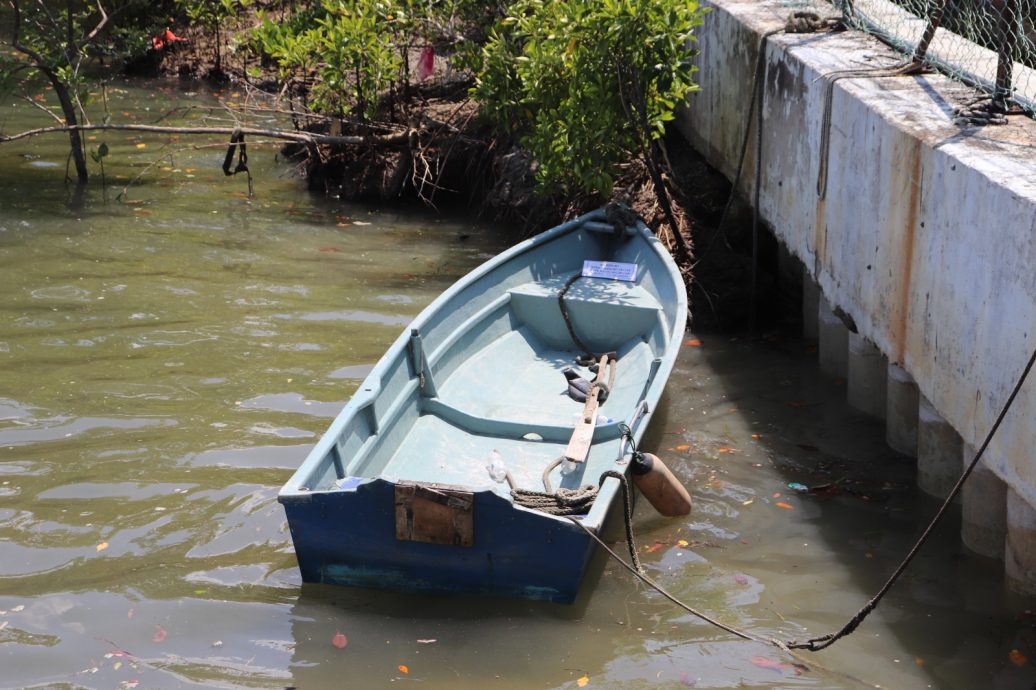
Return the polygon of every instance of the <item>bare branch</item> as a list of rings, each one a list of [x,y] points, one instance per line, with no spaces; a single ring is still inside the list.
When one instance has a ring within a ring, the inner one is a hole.
[[[46,113],[56,121],[63,124],[61,117],[42,104],[37,102],[30,97],[22,94],[21,98],[30,104]]]
[[[109,18],[100,1],[98,0],[97,7],[101,17],[98,23],[91,32],[84,37],[76,46],[77,52],[82,50],[85,46],[94,40],[99,33],[105,26],[108,22]]]
[[[72,126],[58,126],[38,128],[7,136],[0,135],[0,143],[10,142],[35,136],[57,132],[110,130],[121,131],[133,131],[168,134],[203,135],[229,135],[240,133],[249,136],[261,136],[309,145],[363,145],[404,146],[409,142],[410,132],[386,135],[354,136],[332,136],[306,132],[248,127],[184,127],[132,124],[83,124]]]

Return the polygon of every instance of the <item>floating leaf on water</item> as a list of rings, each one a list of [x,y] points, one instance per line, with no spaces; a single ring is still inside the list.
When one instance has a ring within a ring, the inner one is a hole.
[[[135,148],[139,149],[143,149],[147,147],[146,143],[139,143],[135,145]]]
[[[685,451],[688,451],[691,447],[687,444],[682,444],[677,446],[672,450],[681,452]]]
[[[402,664],[398,666],[398,670],[402,673],[405,674],[409,674],[409,667],[406,665]]]
[[[155,625],[155,632],[152,638],[153,642],[160,643],[166,639],[167,635],[167,631],[160,625]]]
[[[676,543],[681,547],[687,547],[689,546],[689,542],[687,540],[681,539]]]
[[[332,645],[339,649],[343,649],[347,647],[348,641],[347,637],[338,630],[331,640]]]
[[[584,675],[577,679],[577,683],[578,687],[585,687],[589,683],[589,679],[588,675],[584,674]]]
[[[109,546],[108,542],[105,541],[98,544],[95,546],[97,552],[100,552],[108,548]]]
[[[777,502],[775,505],[778,507],[789,510],[794,510],[793,506],[787,503],[783,502]]]

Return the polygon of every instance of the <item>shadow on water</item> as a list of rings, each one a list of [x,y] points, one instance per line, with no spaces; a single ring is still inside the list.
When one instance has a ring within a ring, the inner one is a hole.
[[[755,342],[706,333],[689,366],[675,375],[710,376],[719,389],[700,403],[704,417],[725,417],[717,442],[731,447],[731,454],[715,454],[693,473],[698,481],[703,473],[714,497],[717,481],[755,485],[757,494],[736,507],[741,544],[722,556],[726,566],[761,579],[776,610],[755,613],[757,625],[783,627],[791,638],[803,639],[837,630],[881,588],[942,504],[915,486],[915,463],[885,446],[883,423],[851,409],[845,401],[845,382],[821,376],[815,360],[816,347],[798,339],[774,334]],[[970,554],[959,544],[960,508],[951,511],[893,589],[857,631],[824,652],[805,655],[826,666],[841,669],[886,687],[1013,688],[1030,686],[1036,678],[1033,666],[1012,662],[1012,650],[1022,649],[1027,657],[1035,653],[1033,627],[1022,612],[1034,603],[1010,594],[1003,583],[1002,564]],[[750,515],[766,510],[766,518]],[[874,665],[875,654],[885,663]]]

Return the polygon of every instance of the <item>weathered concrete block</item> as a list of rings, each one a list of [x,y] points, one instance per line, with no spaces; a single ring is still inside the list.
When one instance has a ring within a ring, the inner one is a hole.
[[[1005,541],[1007,530],[1007,485],[987,467],[983,458],[963,486],[961,494],[962,510],[962,541],[967,548],[983,556],[1003,560],[1005,553]],[[968,444],[963,444],[962,471],[972,462],[977,450]]]
[[[1007,492],[1007,533],[1005,555],[1005,573],[1009,587],[1013,590],[1026,595],[1036,595],[1036,510],[1011,487]]]
[[[925,492],[938,498],[945,498],[961,475],[962,439],[956,431],[938,412],[925,397],[921,395],[918,416],[918,445],[917,478],[918,486]]]
[[[886,443],[897,452],[913,457],[917,457],[918,449],[918,422],[919,390],[912,377],[898,365],[890,364],[887,369],[886,394]]]
[[[884,418],[886,413],[887,358],[875,345],[860,334],[850,332],[848,336],[847,391],[847,398],[849,405],[858,410],[875,417]]]
[[[802,269],[802,307],[803,329],[803,338],[809,340],[818,340],[818,312],[821,293],[819,286],[815,281],[807,268],[803,264]]]
[[[822,372],[833,377],[846,378],[848,369],[848,338],[849,330],[843,322],[835,313],[828,300],[821,295],[818,307],[818,342],[819,366]]]
[[[765,119],[758,210],[778,239],[806,263],[829,301],[852,313],[858,328],[894,361],[908,363],[910,372],[946,418],[974,444],[991,425],[1011,390],[1021,354],[1003,344],[1031,343],[1036,332],[1036,232],[1032,232],[1036,209],[1036,156],[1017,154],[1036,147],[1036,123],[999,129],[996,137],[957,137],[946,107],[961,87],[946,76],[927,75],[922,79],[859,79],[832,84],[830,75],[857,68],[861,55],[891,64],[901,58],[864,32],[850,31],[826,35],[822,41],[810,34],[773,36],[766,42]],[[711,9],[696,43],[697,80],[701,87],[678,117],[682,131],[715,167],[732,179],[740,161],[746,92],[756,68],[756,46],[763,32],[775,26],[778,3],[706,0]],[[1036,507],[1036,424],[1022,421],[1036,419],[1036,386],[1024,386],[1014,404],[1012,420],[999,431],[992,444],[997,471]],[[743,177],[739,191],[751,196],[754,185]],[[825,107],[833,106],[836,125],[828,128]],[[997,242],[991,242],[987,227],[996,218]],[[825,181],[822,194],[811,194],[814,181]],[[755,170],[754,147],[749,147],[748,170]]]

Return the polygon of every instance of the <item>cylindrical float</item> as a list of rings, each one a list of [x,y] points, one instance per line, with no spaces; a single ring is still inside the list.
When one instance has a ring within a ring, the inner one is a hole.
[[[669,517],[684,516],[690,514],[692,503],[688,491],[668,468],[661,459],[651,453],[635,453],[630,469],[635,485],[657,511],[664,516]]]

